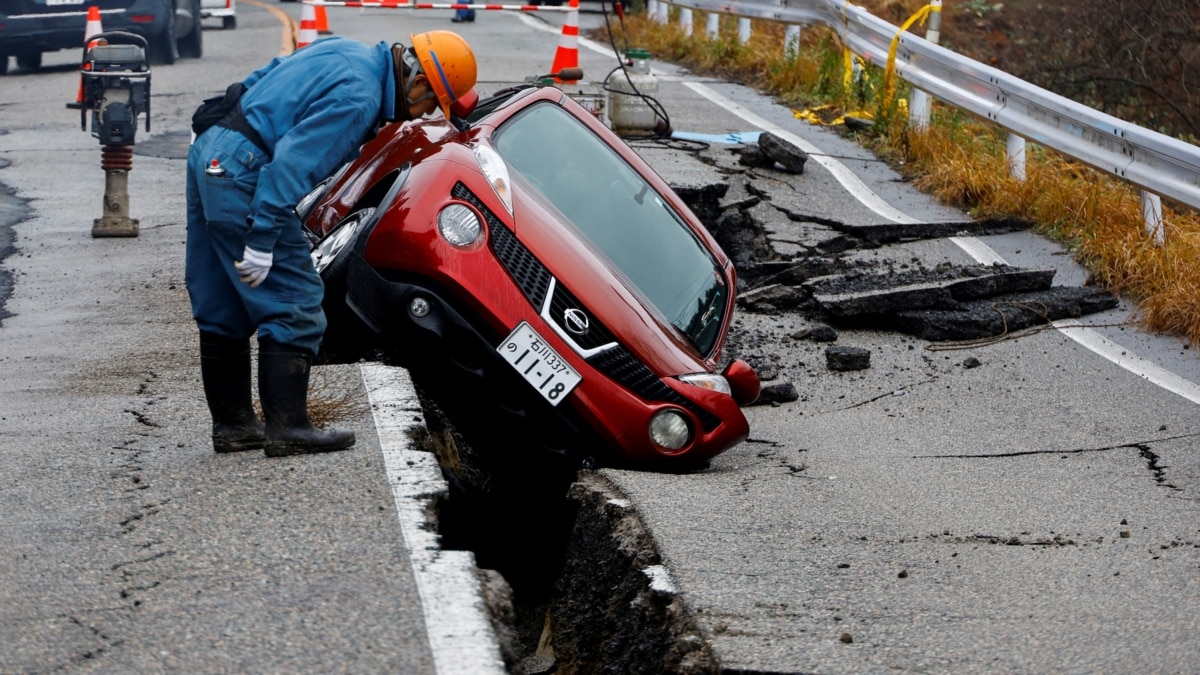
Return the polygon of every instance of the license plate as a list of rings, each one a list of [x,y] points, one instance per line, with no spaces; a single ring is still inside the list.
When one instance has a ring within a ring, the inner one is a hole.
[[[558,405],[581,380],[581,376],[549,345],[526,322],[522,322],[501,344],[497,350],[514,369],[520,374],[552,405]]]

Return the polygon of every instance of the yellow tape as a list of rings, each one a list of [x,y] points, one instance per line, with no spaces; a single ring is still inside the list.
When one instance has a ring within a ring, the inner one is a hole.
[[[895,61],[900,37],[905,32],[916,22],[920,21],[923,25],[932,9],[932,5],[926,5],[916,12],[905,21],[894,36],[891,42],[885,72],[885,84],[884,89],[885,101],[890,101],[894,93],[894,81]]]
[[[829,105],[822,105],[800,111],[793,109],[794,118],[806,121],[813,125],[834,126],[844,124],[846,116],[869,120],[873,119],[873,114],[868,111],[856,111],[846,112],[827,119],[828,115],[823,113],[831,113],[835,110],[835,106]]]

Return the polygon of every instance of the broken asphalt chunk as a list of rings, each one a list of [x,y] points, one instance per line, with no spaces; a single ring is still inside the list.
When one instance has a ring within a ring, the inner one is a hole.
[[[759,397],[749,406],[766,405],[777,405],[783,403],[792,402],[798,400],[799,396],[798,392],[793,383],[787,382],[762,386]]]
[[[869,369],[871,352],[865,348],[845,346],[831,346],[826,349],[827,366],[830,370],[839,371],[849,371]]]
[[[1086,287],[1056,287],[1048,290],[1015,294],[965,303],[957,310],[928,309],[897,312],[894,317],[896,329],[923,339],[933,341],[963,340],[994,337],[1064,318],[1073,318],[1114,308],[1118,303],[1117,298],[1107,291]]]
[[[916,309],[957,309],[961,302],[1019,292],[1050,289],[1055,273],[1053,269],[1026,269],[998,265],[994,266],[941,267],[931,270],[918,270],[880,274],[865,274],[835,275],[811,279],[804,284],[820,307],[832,317],[845,318],[866,315],[881,315]]]
[[[781,309],[791,309],[800,306],[808,297],[808,293],[800,288],[783,284],[768,284],[768,285],[743,292],[738,297],[739,307],[762,313],[773,313]]]
[[[808,155],[798,147],[776,135],[769,132],[763,132],[759,138],[758,145],[762,153],[776,162],[790,173],[800,174],[804,173],[804,166],[808,159]]]

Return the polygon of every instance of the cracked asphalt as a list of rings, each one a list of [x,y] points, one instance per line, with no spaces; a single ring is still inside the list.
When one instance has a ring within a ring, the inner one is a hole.
[[[679,475],[603,470],[662,551],[656,582],[678,594],[722,667],[733,672],[1192,672],[1200,652],[1200,466],[1196,404],[1116,365],[1057,329],[1035,330],[979,345],[934,343],[878,325],[834,325],[832,342],[812,339],[824,317],[777,306],[774,311],[740,311],[731,347],[755,357],[770,385],[792,384],[796,398],[749,408],[752,436],[701,472]],[[237,33],[207,31],[203,69],[187,61],[155,72],[155,130],[133,162],[131,212],[143,222],[137,240],[92,241],[87,234],[104,185],[94,142],[62,108],[78,79],[69,54],[37,76],[6,76],[0,126],[5,130],[0,180],[29,201],[33,216],[17,226],[16,251],[3,264],[15,287],[0,333],[0,449],[6,461],[0,476],[0,672],[432,672],[415,586],[369,415],[349,419],[360,441],[352,452],[271,462],[254,453],[218,457],[207,449],[207,415],[199,389],[194,334],[182,285],[182,162],[175,155],[199,90],[218,91],[279,42],[272,24],[243,5]],[[677,130],[711,135],[750,131],[758,124],[713,101],[712,93],[822,149],[801,174],[760,171],[721,177],[764,230],[745,239],[758,253],[786,260],[834,254],[846,265],[935,268],[978,264],[952,237],[893,238],[898,213],[917,223],[969,224],[967,215],[929,202],[856,144],[795,120],[791,111],[756,93],[657,64],[662,99]],[[481,51],[494,55],[495,81],[516,82],[548,62],[555,36],[531,52],[524,20],[487,14],[462,29]],[[1115,344],[1200,383],[1195,351],[1130,329],[1124,304],[1080,319]],[[973,232],[1013,266],[1056,269],[1055,285],[1082,286],[1086,278],[1057,248],[1022,231]],[[715,167],[685,148],[638,147],[674,183],[705,186]],[[332,17],[337,31],[367,39],[394,37],[395,26],[360,13]],[[831,372],[825,351],[832,345],[870,350],[867,369]],[[872,188],[880,203],[863,203],[822,162],[835,160]],[[445,17],[403,15],[403,30],[444,27]],[[357,371],[332,368],[332,381],[361,395]],[[606,73],[612,63],[584,48],[585,73]],[[869,228],[883,235],[867,248],[845,238]]]
[[[740,672],[1187,672],[1200,654],[1200,513],[1200,425],[1195,403],[1161,388],[1089,350],[1040,319],[991,341],[928,341],[898,331],[878,313],[833,326],[834,341],[811,333],[832,317],[777,294],[738,315],[729,350],[756,363],[770,387],[789,385],[795,397],[749,408],[750,440],[715,459],[709,471],[680,476],[603,471],[637,508],[654,537],[675,585],[724,668]],[[847,271],[955,268],[979,264],[950,237],[977,236],[1015,266],[1053,270],[1055,291],[1079,291],[1087,276],[1053,245],[1008,223],[972,223],[969,216],[934,204],[833,132],[792,123],[788,109],[733,85],[707,83],[714,90],[842,160],[889,203],[933,236],[896,236],[914,225],[893,223],[850,197],[824,168],[809,160],[803,174],[730,168],[716,145],[694,154],[671,153],[656,165],[673,184],[702,185],[715,178],[730,185],[729,204],[755,196],[749,220],[721,222],[763,233],[726,235],[754,259],[816,275]],[[1127,324],[1129,304],[1110,302],[1078,318],[1128,349],[1195,378],[1195,353],[1177,340],[1143,335]],[[670,97],[673,128],[716,135],[751,130],[747,123],[689,95],[686,74],[656,63]],[[827,367],[827,350],[833,345],[866,349],[870,367],[842,373]],[[839,235],[872,231],[885,236],[837,240]],[[763,285],[753,278],[743,293]]]

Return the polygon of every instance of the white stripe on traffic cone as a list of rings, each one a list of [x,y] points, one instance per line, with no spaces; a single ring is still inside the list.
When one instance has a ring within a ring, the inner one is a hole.
[[[304,2],[303,7],[299,33],[296,46],[297,49],[307,46],[317,39],[317,26],[314,5]]]
[[[579,0],[571,0],[569,5],[571,9],[567,13],[554,59],[550,71],[552,73],[557,73],[566,68],[578,68],[579,63],[578,54],[578,14]]]

